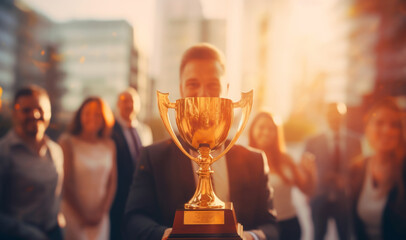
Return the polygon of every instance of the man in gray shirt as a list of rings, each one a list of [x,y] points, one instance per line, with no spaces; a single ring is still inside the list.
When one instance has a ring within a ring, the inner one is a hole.
[[[0,239],[58,240],[63,239],[57,220],[61,194],[63,174],[63,154],[59,145],[49,139],[45,134],[51,118],[51,109],[49,97],[45,90],[37,86],[30,86],[21,89],[15,94],[13,106],[13,127],[4,138],[0,140]]]

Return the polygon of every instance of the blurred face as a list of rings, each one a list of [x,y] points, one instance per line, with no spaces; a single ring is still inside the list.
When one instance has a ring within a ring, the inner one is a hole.
[[[96,134],[102,129],[104,124],[103,117],[100,105],[95,101],[93,101],[86,104],[83,109],[80,118],[82,127],[82,131],[85,133],[92,134]]]
[[[117,104],[120,115],[123,119],[127,121],[131,121],[136,115],[136,106],[134,97],[129,93],[124,93],[119,96],[118,104]]]
[[[273,122],[269,119],[265,117],[262,117],[258,119],[258,121],[254,124],[252,135],[254,140],[259,148],[264,150],[265,149],[269,146],[275,143],[276,139],[276,131],[277,131],[276,127]]]
[[[372,148],[378,153],[389,153],[393,151],[398,147],[400,143],[401,133],[401,117],[399,113],[390,109],[386,108],[378,108],[372,115],[368,121],[366,127],[366,136]]]
[[[20,136],[28,138],[34,138],[38,140],[41,140],[37,138],[42,138],[49,124],[51,116],[51,110],[49,98],[43,95],[38,95],[34,94],[34,96],[23,96],[18,99],[14,107],[13,116],[14,116],[15,126],[17,132]]]
[[[223,70],[219,62],[215,60],[190,60],[185,66],[180,76],[181,80],[180,86],[181,98],[190,97],[219,97],[221,93],[221,82],[223,75]]]
[[[328,123],[330,127],[334,132],[338,132],[340,128],[343,118],[343,117],[339,112],[336,106],[335,105],[333,106],[329,106],[327,110],[327,117]]]

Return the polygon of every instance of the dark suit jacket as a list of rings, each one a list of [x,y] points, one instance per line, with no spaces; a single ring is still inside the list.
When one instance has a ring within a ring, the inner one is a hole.
[[[151,240],[161,239],[165,229],[172,226],[176,209],[184,209],[184,204],[189,201],[195,192],[194,174],[190,159],[185,156],[171,140],[163,142],[144,148],[141,155],[140,166],[135,175],[127,203],[124,224],[124,228],[126,239]],[[264,171],[264,161],[261,153],[251,151],[241,146],[235,145],[226,155],[229,179],[230,199],[233,203],[238,221],[243,225],[245,230],[262,229],[270,240],[277,235],[275,224],[275,217],[270,210],[273,209],[267,175]]]
[[[406,202],[404,198],[400,205],[396,202],[399,193],[397,187],[393,187],[389,194],[386,204],[383,211],[382,224],[381,228],[383,240],[406,240]],[[364,225],[357,212],[357,205],[362,188],[366,173],[367,159],[362,159],[352,165],[351,170],[352,190],[351,188],[352,205],[353,221],[355,234],[358,240],[367,240],[368,238],[366,234]],[[403,160],[403,192],[406,193],[406,159]]]
[[[327,175],[332,168],[333,160],[332,162],[333,155],[331,150],[328,145],[329,139],[326,134],[321,134],[309,139],[306,143],[305,150],[315,155],[315,161],[317,169],[317,178],[316,193],[312,200],[316,200],[320,198],[324,199],[329,191],[331,191],[332,187],[330,183],[324,180],[328,177]],[[340,150],[340,164],[339,175],[344,179],[348,180],[348,176],[351,163],[355,158],[361,154],[361,145],[360,140],[356,137],[352,135],[348,134],[344,134],[341,140],[345,143]],[[347,195],[346,192],[348,192],[348,185],[347,188],[340,191],[337,195]]]
[[[115,142],[117,154],[116,156],[117,166],[117,188],[115,198],[112,205],[110,210],[111,238],[116,240],[121,238],[121,222],[124,214],[125,206],[131,184],[135,168],[130,150],[125,137],[121,126],[116,122],[113,129],[112,138]]]

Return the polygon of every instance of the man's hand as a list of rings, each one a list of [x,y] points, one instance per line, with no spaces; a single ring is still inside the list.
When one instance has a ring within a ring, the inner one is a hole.
[[[172,228],[167,228],[164,232],[163,237],[162,235],[162,240],[167,240],[167,239],[169,236],[172,230]]]
[[[247,232],[244,231],[243,234],[243,240],[255,240],[251,234]]]

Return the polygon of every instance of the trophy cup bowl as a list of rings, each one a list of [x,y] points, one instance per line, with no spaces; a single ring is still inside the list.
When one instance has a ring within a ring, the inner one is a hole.
[[[232,101],[224,98],[202,97],[196,97],[177,100],[176,121],[180,135],[187,144],[197,152],[201,146],[208,146],[212,151],[216,149],[224,143],[232,124],[234,115]]]

